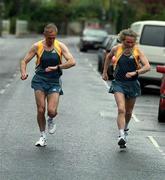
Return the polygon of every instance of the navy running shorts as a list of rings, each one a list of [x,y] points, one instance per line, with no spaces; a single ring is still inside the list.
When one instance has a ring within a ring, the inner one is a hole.
[[[47,79],[43,77],[37,76],[39,75],[34,75],[34,77],[33,77],[31,82],[31,86],[36,92],[36,90],[40,90],[46,93],[46,94],[50,94],[55,92],[56,93],[60,93],[58,94],[63,95],[62,87],[62,83],[60,79],[54,80],[53,81],[49,79]]]
[[[124,94],[126,98],[135,98],[141,95],[141,91],[140,84],[138,80],[132,81],[122,81],[124,82],[113,80],[110,87],[109,92],[109,93],[113,93],[113,94],[117,92],[120,92]]]

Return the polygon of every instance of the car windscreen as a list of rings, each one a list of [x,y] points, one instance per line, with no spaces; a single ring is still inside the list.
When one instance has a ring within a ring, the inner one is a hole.
[[[99,36],[104,37],[108,35],[108,33],[106,31],[93,29],[86,29],[83,34],[86,36]]]
[[[142,35],[140,40],[140,44],[145,45],[154,46],[165,47],[165,27],[163,26],[149,25],[145,25],[143,30]]]
[[[105,48],[106,48],[110,41],[112,41],[112,38],[110,37],[106,37],[102,44],[102,47]]]

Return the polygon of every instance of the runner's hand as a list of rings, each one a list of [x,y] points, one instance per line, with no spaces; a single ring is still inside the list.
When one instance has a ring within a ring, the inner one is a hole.
[[[26,80],[28,78],[28,74],[22,74],[21,76],[21,80]]]
[[[132,72],[127,72],[126,75],[127,78],[131,78],[136,75],[138,74],[134,71]]]
[[[57,70],[58,67],[56,66],[49,66],[46,68],[45,69],[46,72],[50,72],[56,70]]]
[[[103,73],[102,75],[102,79],[106,81],[109,79],[109,78],[107,73]]]

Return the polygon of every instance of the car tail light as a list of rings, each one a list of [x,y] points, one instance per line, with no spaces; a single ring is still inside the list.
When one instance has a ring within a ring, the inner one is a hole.
[[[165,66],[158,65],[156,68],[157,72],[161,73],[165,73]]]
[[[161,89],[161,94],[165,95],[165,88],[163,89]]]

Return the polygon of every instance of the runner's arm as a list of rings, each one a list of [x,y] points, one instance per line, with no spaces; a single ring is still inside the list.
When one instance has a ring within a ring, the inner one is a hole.
[[[102,76],[103,80],[108,80],[108,73],[107,75],[108,68],[113,56],[114,56],[114,54],[116,50],[117,46],[114,46],[111,51],[107,54],[105,58],[103,72]]]
[[[62,54],[64,57],[66,61],[66,62],[56,66],[50,66],[45,69],[46,72],[50,72],[51,71],[59,69],[57,68],[63,69],[67,69],[71,67],[76,65],[75,59],[73,57],[66,45],[60,42],[60,46],[62,50]]]
[[[27,76],[26,69],[27,65],[32,59],[36,54],[36,47],[34,44],[29,51],[23,59],[20,64],[21,79],[23,80],[27,79],[28,75]]]
[[[142,67],[136,71],[138,74],[143,74],[149,71],[150,71],[150,66],[149,62],[147,58],[142,51],[139,50],[140,55],[139,56],[140,60],[142,64]]]
[[[64,57],[66,61],[67,62],[59,65],[61,69],[67,69],[71,67],[76,65],[75,59],[74,58],[70,52],[66,45],[60,42],[60,46],[62,50],[62,54]]]

